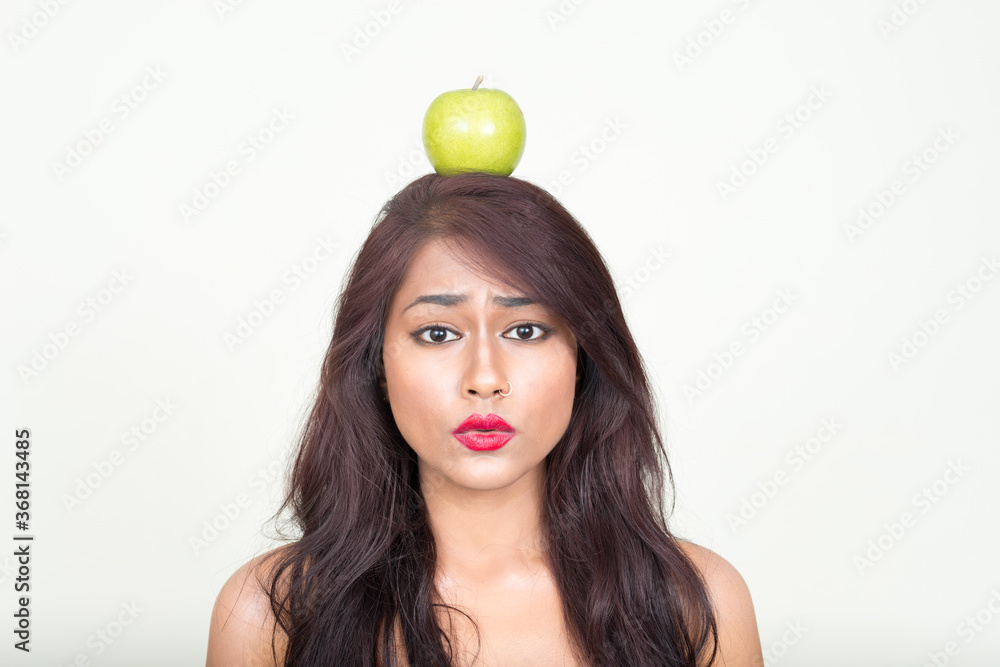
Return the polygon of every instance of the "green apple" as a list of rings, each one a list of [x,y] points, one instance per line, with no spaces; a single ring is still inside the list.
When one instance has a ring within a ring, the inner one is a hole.
[[[473,171],[509,176],[518,164],[523,154],[526,141],[526,126],[523,113],[513,98],[505,92],[497,89],[482,89],[478,87],[484,77],[480,76],[472,89],[457,90],[443,93],[433,100],[424,117],[422,134],[425,151],[430,162],[437,173],[444,175]]]

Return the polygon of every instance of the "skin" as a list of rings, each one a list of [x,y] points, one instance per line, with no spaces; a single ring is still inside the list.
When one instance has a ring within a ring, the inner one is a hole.
[[[577,341],[565,326],[539,305],[508,307],[492,302],[495,296],[523,296],[477,276],[439,240],[419,251],[392,303],[386,325],[385,379],[382,383],[400,432],[417,454],[419,475],[438,549],[439,562],[445,572],[473,574],[506,571],[511,549],[528,560],[540,560],[540,521],[545,459],[568,426],[575,393]],[[516,430],[514,437],[499,450],[475,452],[467,448],[452,435],[455,428],[473,413],[499,415]],[[453,305],[414,303],[420,296],[441,294],[465,295],[466,301]]]
[[[501,306],[493,298],[524,296],[475,274],[445,241],[433,241],[419,251],[392,302],[386,322],[385,390],[399,430],[417,455],[419,475],[438,554],[438,589],[445,601],[469,612],[477,621],[486,644],[480,654],[487,664],[514,664],[512,652],[528,657],[543,649],[547,664],[561,664],[567,646],[552,645],[551,637],[564,635],[555,589],[546,564],[540,521],[545,473],[544,460],[569,425],[575,389],[577,344],[567,327],[539,305]],[[451,433],[473,413],[499,415],[515,429],[515,436],[499,450],[480,452],[469,450]],[[471,657],[476,651],[474,629],[462,615],[452,615],[456,632]],[[456,304],[415,303],[420,297],[440,294],[462,295],[465,299]]]
[[[463,615],[442,611],[440,619],[458,645],[460,664],[468,664],[478,651],[479,665],[582,665],[569,642],[558,593],[547,564],[541,523],[546,455],[553,449],[569,424],[577,377],[577,342],[565,325],[540,305],[502,305],[494,297],[524,297],[518,291],[477,274],[446,241],[436,239],[418,251],[386,315],[384,355],[385,376],[380,383],[401,433],[417,455],[419,476],[437,549],[437,587],[442,601],[468,613],[478,624],[482,645],[477,644],[475,629]],[[267,599],[251,578],[266,570],[272,551],[243,566],[226,582],[213,610],[207,665],[274,665],[269,652],[273,621]],[[752,602],[745,582],[733,566],[709,550],[689,543],[680,543],[704,576],[718,616],[721,649],[714,665],[761,667],[763,662]],[[487,452],[469,451],[451,432],[472,413],[499,415],[515,428],[516,435],[500,449]],[[425,295],[465,295],[456,303],[413,303]]]

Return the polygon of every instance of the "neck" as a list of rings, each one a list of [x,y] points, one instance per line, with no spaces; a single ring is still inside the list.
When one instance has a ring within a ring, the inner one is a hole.
[[[540,465],[509,486],[497,489],[477,490],[459,487],[441,480],[427,480],[421,470],[421,482],[437,556],[437,570],[441,584],[446,587],[453,585],[472,586],[498,582],[511,578],[537,575],[543,570],[546,559],[545,543],[542,526],[542,513],[544,486],[544,466]]]

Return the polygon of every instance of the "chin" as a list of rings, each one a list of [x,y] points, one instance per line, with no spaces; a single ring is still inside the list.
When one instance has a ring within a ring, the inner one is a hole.
[[[514,469],[506,462],[497,460],[491,456],[492,452],[479,453],[470,451],[472,458],[463,461],[457,465],[458,469],[445,474],[438,470],[429,478],[430,482],[421,482],[425,485],[423,491],[428,492],[427,483],[436,486],[447,485],[453,487],[457,487],[473,491],[493,491],[506,488],[525,478],[532,469]],[[422,480],[426,477],[421,475]]]

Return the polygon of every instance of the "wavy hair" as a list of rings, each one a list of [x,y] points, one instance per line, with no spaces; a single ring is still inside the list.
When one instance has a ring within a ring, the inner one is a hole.
[[[644,366],[625,320],[611,274],[590,236],[568,211],[546,191],[518,178],[471,173],[443,177],[432,173],[414,180],[385,204],[353,262],[337,304],[333,336],[323,362],[318,394],[304,427],[280,515],[286,514],[301,538],[276,551],[267,591],[276,622],[287,636],[284,666],[344,665],[397,667],[403,654],[411,667],[451,665],[455,655],[447,631],[436,622],[435,608],[442,607],[434,587],[435,547],[417,474],[417,456],[402,437],[382,396],[384,331],[389,305],[417,251],[429,240],[445,238],[457,245],[486,274],[518,289],[557,315],[577,338],[579,377],[568,428],[547,458],[542,524],[548,546],[548,561],[561,598],[565,623],[579,656],[590,665],[695,667],[705,656],[712,663],[718,650],[718,628],[704,581],[668,528],[664,486],[673,483]]]

